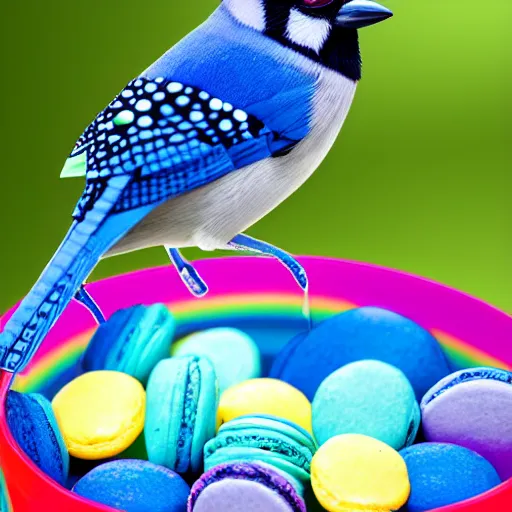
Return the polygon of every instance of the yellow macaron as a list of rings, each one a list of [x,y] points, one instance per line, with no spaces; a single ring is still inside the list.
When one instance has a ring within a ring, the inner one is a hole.
[[[329,512],[351,512],[355,510],[367,512],[388,512],[400,509],[408,500],[410,493],[410,484],[406,465],[399,453],[385,443],[364,435],[354,434],[344,434],[332,438],[321,446],[313,458],[311,466],[311,479],[314,492],[321,505]]]
[[[276,416],[294,423],[312,433],[312,411],[311,404],[304,394],[292,386],[282,381],[269,378],[259,378],[245,381],[229,388],[221,395],[217,417],[217,426],[220,427],[224,423],[241,416],[260,414]]]
[[[82,375],[64,386],[53,400],[52,404],[55,415],[69,452],[74,457],[90,460],[98,460],[114,456],[124,451],[134,442],[142,431],[144,426],[146,397],[144,388],[137,380],[126,374],[113,371],[93,371]]]

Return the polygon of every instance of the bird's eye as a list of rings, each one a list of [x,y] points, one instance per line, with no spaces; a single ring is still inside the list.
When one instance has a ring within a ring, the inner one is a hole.
[[[322,7],[326,6],[334,2],[334,0],[302,0],[303,4],[307,7],[315,8]]]

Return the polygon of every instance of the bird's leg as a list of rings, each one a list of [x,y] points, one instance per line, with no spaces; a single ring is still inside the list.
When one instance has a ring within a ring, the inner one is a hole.
[[[105,318],[102,312],[90,294],[85,289],[84,285],[81,285],[78,291],[76,292],[75,299],[86,307],[96,320],[99,325],[106,322]]]
[[[290,271],[302,290],[307,293],[308,287],[308,281],[306,272],[300,263],[295,260],[291,255],[284,251],[265,242],[255,239],[244,234],[239,234],[228,243],[228,247],[242,251],[249,251],[265,255],[271,256],[279,260]]]
[[[191,293],[197,297],[202,297],[208,293],[208,287],[207,285],[194,268],[181,254],[178,249],[173,248],[169,246],[164,246],[171,260],[177,269],[181,278]]]

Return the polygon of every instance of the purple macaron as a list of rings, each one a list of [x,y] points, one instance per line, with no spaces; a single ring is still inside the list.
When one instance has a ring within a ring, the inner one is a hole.
[[[216,466],[202,476],[193,486],[188,501],[188,512],[208,512],[215,510],[226,512],[237,512],[241,510],[245,512],[306,512],[305,504],[292,485],[283,477],[266,465],[247,463],[234,463]]]
[[[512,373],[507,371],[494,368],[481,367],[458,371],[444,378],[429,390],[423,398],[421,405],[424,435],[428,441],[456,444],[471,449],[484,457],[494,466],[501,478],[505,480],[512,477]]]

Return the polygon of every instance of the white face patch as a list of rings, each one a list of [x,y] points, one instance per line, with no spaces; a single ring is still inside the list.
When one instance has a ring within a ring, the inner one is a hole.
[[[286,36],[290,41],[313,50],[317,53],[320,52],[330,33],[332,27],[330,22],[326,19],[310,17],[296,9],[292,9],[290,13],[287,29]]]
[[[266,26],[265,21],[265,9],[263,4],[263,0],[223,0],[224,4],[234,17],[244,24],[261,32],[265,30]]]

